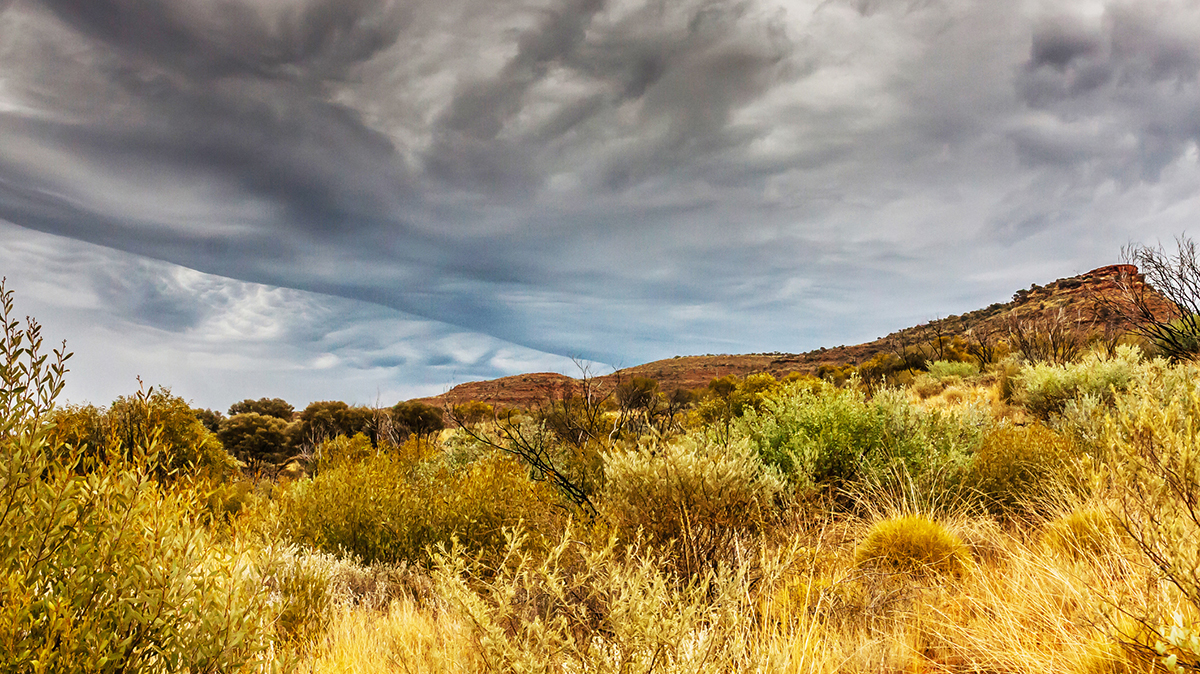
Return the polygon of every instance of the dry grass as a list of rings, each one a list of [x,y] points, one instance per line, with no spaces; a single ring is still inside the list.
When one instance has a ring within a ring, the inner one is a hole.
[[[867,530],[866,523],[844,520],[797,531],[783,543],[714,574],[706,583],[678,584],[660,570],[652,555],[621,556],[612,547],[594,551],[566,541],[556,557],[537,560],[514,551],[509,570],[483,578],[463,559],[446,558],[434,575],[432,594],[421,601],[401,596],[385,609],[343,603],[322,643],[305,654],[300,671],[321,672],[896,672],[999,672],[1091,674],[1164,671],[1152,658],[1115,640],[1123,629],[1129,641],[1148,640],[1116,607],[1147,615],[1189,614],[1188,607],[1115,539],[1107,554],[1078,558],[1044,542],[1040,529],[1003,531],[987,518],[960,518],[952,527],[972,552],[974,564],[960,576],[913,575],[865,569],[855,563],[856,540]],[[573,565],[585,561],[586,575]]]

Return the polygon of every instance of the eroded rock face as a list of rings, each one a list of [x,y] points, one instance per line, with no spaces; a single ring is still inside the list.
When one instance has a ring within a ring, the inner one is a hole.
[[[1125,287],[1147,290],[1157,315],[1170,317],[1175,309],[1145,284],[1144,278],[1135,265],[1117,264],[1101,267],[1082,274],[1016,292],[1010,302],[997,304],[958,316],[952,316],[902,330],[868,343],[819,349],[801,354],[776,353],[766,354],[686,356],[661,360],[624,369],[610,375],[592,378],[591,384],[600,394],[635,376],[656,379],[663,391],[700,388],[719,377],[765,372],[781,378],[792,372],[813,374],[821,367],[864,363],[878,354],[893,351],[895,342],[917,343],[938,334],[951,337],[969,332],[1004,334],[1010,321],[1034,319],[1061,313],[1080,330],[1093,330],[1106,324],[1117,330],[1126,330],[1130,326],[1111,323],[1112,319],[1097,310],[1097,298],[1117,298]],[[583,381],[555,373],[531,373],[487,381],[462,384],[441,395],[420,400],[437,406],[456,405],[475,399],[501,407],[527,407],[541,404],[568,391],[583,392]]]

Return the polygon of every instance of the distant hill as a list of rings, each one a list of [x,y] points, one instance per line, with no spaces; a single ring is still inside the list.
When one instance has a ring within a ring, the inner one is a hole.
[[[1010,302],[996,304],[961,315],[954,315],[904,329],[864,344],[819,349],[799,354],[778,353],[734,355],[679,356],[622,369],[611,374],[592,378],[591,383],[603,390],[636,376],[656,379],[663,391],[704,387],[713,379],[729,375],[742,376],[765,371],[779,378],[793,372],[815,374],[821,366],[861,365],[881,353],[895,352],[902,345],[913,345],[939,338],[1006,335],[1013,321],[1029,321],[1061,313],[1077,330],[1090,331],[1103,327],[1104,319],[1095,313],[1095,300],[1100,297],[1112,297],[1118,290],[1117,281],[1123,274],[1134,283],[1144,283],[1137,269],[1131,265],[1109,265],[1075,276],[1017,291]],[[499,407],[524,407],[537,404],[568,389],[580,389],[581,380],[560,374],[541,372],[461,384],[440,395],[419,400],[439,406],[454,405],[473,400],[485,401]],[[1158,309],[1165,314],[1171,311],[1164,299]],[[1130,326],[1110,324],[1109,329],[1124,331]]]

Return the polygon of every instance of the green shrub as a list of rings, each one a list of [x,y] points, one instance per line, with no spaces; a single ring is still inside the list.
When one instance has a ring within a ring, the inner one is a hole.
[[[606,455],[606,481],[601,510],[618,535],[627,542],[643,536],[648,543],[664,548],[679,571],[689,575],[713,568],[732,551],[734,539],[759,533],[777,512],[786,482],[772,470],[766,468],[745,440],[724,448],[689,436],[674,441]]]
[[[909,515],[881,520],[872,526],[856,550],[855,557],[858,565],[891,573],[914,575],[959,576],[970,570],[973,565],[967,548],[959,537],[950,532],[944,525],[923,516]]]
[[[205,495],[178,482],[163,484],[153,479],[162,462],[173,460],[153,444],[160,432],[146,427],[151,442],[121,447],[128,458],[118,456],[82,471],[80,447],[49,446],[48,414],[62,385],[64,353],[49,361],[39,354],[41,343],[38,325],[30,320],[24,329],[11,318],[11,295],[0,282],[0,305],[3,334],[0,338],[0,530],[0,671],[142,672],[233,671],[258,661],[270,646],[272,613],[254,565],[254,550],[215,546],[198,520]]]
[[[928,372],[931,377],[939,380],[952,377],[964,378],[974,376],[979,373],[979,369],[978,365],[972,362],[952,361],[933,361],[928,364]]]
[[[1106,403],[1111,403],[1116,393],[1125,390],[1130,384],[1142,354],[1136,347],[1118,346],[1116,357],[1110,358],[1099,352],[1090,353],[1078,362],[1059,365],[1040,363],[1028,366],[1017,375],[1012,398],[1040,419],[1048,421],[1061,414],[1069,401],[1087,395],[1092,396]]]
[[[740,436],[748,439],[765,464],[777,468],[790,482],[802,488],[835,488],[866,480],[885,483],[897,470],[911,477],[947,479],[962,470],[978,441],[985,419],[983,412],[970,408],[950,412],[921,410],[912,405],[902,391],[882,390],[869,400],[860,390],[786,386],[764,397],[760,410],[749,410],[736,427]]]

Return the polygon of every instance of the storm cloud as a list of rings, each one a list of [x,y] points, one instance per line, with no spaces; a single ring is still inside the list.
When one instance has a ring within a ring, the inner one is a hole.
[[[1200,9],[1190,2],[1044,2],[803,0],[438,0],[12,0],[0,3],[0,220],[108,250],[234,282],[374,305],[466,340],[623,365],[684,353],[795,350],[867,340],[914,322],[1003,300],[1015,289],[1111,263],[1127,241],[1165,239],[1186,229],[1198,210],[1200,119]],[[156,274],[113,275],[101,264],[73,276],[114,317],[167,334],[198,334],[229,309],[196,287]],[[415,362],[384,353],[351,358],[357,367]],[[380,349],[418,337],[374,335]],[[361,327],[376,324],[351,312],[337,318]],[[303,345],[300,333],[283,332],[271,338]]]

